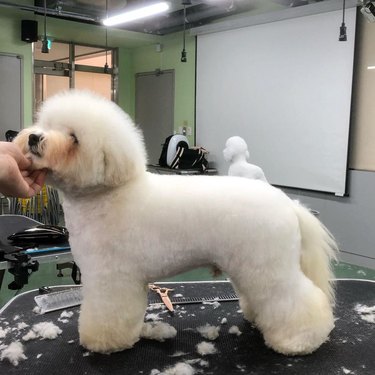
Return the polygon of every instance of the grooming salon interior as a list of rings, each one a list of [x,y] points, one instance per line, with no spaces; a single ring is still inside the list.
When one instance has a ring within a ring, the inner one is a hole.
[[[346,1],[346,15],[341,1],[300,2],[256,1],[232,1],[234,9],[228,8],[230,1],[218,1],[216,7],[209,1],[193,1],[185,6],[185,26],[183,20],[184,2],[174,1],[169,14],[116,26],[103,26],[100,18],[124,7],[125,1],[107,1],[95,2],[47,1],[46,18],[42,1],[0,2],[1,104],[1,139],[5,140],[6,130],[17,131],[31,124],[39,104],[46,98],[69,87],[90,89],[116,101],[144,130],[150,164],[157,164],[165,139],[172,134],[184,135],[191,146],[198,145],[207,149],[209,164],[221,174],[226,174],[229,166],[222,157],[226,139],[235,135],[242,136],[248,144],[252,163],[262,167],[270,183],[283,189],[289,195],[319,212],[319,217],[339,242],[341,263],[336,266],[337,277],[375,278],[375,235],[372,228],[375,221],[373,191],[375,184],[375,142],[373,97],[375,54],[372,40],[375,33],[375,16],[367,9],[373,9],[370,1],[366,10],[357,2]],[[43,265],[26,287],[65,281],[71,276],[56,278],[55,266]],[[192,279],[210,278],[210,273],[200,269],[181,277]],[[0,302],[5,303],[10,296],[3,285]],[[339,40],[343,21],[346,28],[346,40]],[[2,197],[2,213],[7,213],[7,201]],[[42,51],[45,35],[48,41],[47,54]],[[299,141],[299,137],[303,138],[301,147],[293,148]],[[296,124],[290,126],[290,116]],[[137,0],[128,4],[136,7]],[[199,6],[212,16],[207,16]]]
[[[10,141],[19,131],[32,125],[39,107],[48,98],[69,88],[90,90],[118,104],[143,132],[148,156],[148,168],[151,173],[170,174],[241,175],[240,168],[252,167],[250,171],[309,208],[330,231],[338,243],[339,256],[332,266],[337,279],[375,280],[375,104],[375,2],[366,0],[313,0],[305,1],[277,0],[178,0],[166,2],[143,0],[26,0],[0,1],[0,141]],[[31,260],[25,275],[9,266],[11,255],[7,254],[0,262],[0,309],[17,294],[43,287],[79,284],[80,274],[68,251],[60,255],[38,254],[38,267],[34,268]],[[22,215],[47,225],[65,226],[64,215],[58,191],[46,185],[39,195],[30,199],[19,199],[1,195],[1,216]],[[226,273],[216,273],[208,267],[199,267],[157,282],[191,282],[227,280]],[[166,5],[158,13],[115,24],[117,14],[155,7],[160,3]],[[183,163],[182,158],[175,158],[182,145],[192,150],[199,146],[199,168],[188,160],[176,168],[174,163]],[[228,153],[231,146],[240,148],[244,144],[242,166],[237,168]],[[348,366],[342,366],[340,371],[326,374],[371,374],[371,370],[352,372]],[[194,372],[174,372],[153,372],[153,374],[193,374]],[[236,373],[254,373],[243,371],[238,363]],[[7,288],[14,281],[20,287]],[[202,232],[210,223],[202,222]],[[131,374],[142,373],[139,368]]]

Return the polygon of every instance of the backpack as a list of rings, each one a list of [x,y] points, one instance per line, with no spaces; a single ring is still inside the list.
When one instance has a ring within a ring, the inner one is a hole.
[[[168,150],[169,148],[170,142],[173,136],[175,135],[170,135],[170,136],[166,138],[162,148],[162,151],[159,160],[159,165],[163,167],[170,168],[170,166],[167,161]],[[177,145],[176,149],[177,151],[177,147],[189,148],[189,144],[183,141],[180,141]]]
[[[198,169],[203,173],[208,167],[208,162],[205,156],[207,152],[204,148],[200,147],[195,148],[191,148],[177,147],[176,154],[171,164],[170,168],[175,169]]]
[[[159,165],[162,167],[174,169],[198,169],[202,172],[208,168],[208,162],[205,156],[207,152],[204,148],[200,147],[196,148],[189,148],[189,145],[185,141],[180,141],[177,145],[175,155],[169,166],[167,162],[167,158],[168,150],[171,139],[174,136],[172,135],[167,137],[163,145],[161,154],[159,160]]]

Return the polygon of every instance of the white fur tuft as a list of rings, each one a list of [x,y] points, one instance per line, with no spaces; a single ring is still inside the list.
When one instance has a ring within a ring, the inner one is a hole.
[[[338,247],[336,242],[332,235],[324,225],[306,208],[296,201],[294,208],[298,218],[301,234],[301,266],[302,270],[307,277],[326,294],[332,304],[335,302],[334,293],[334,286],[332,266],[332,261],[337,260]]]

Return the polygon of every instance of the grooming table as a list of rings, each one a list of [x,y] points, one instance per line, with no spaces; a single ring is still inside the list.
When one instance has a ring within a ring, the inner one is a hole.
[[[159,314],[163,321],[177,328],[177,336],[164,342],[142,339],[131,349],[109,355],[90,353],[79,345],[77,326],[79,307],[66,309],[74,312],[73,316],[64,323],[58,320],[62,310],[40,315],[31,312],[35,305],[34,298],[39,291],[26,292],[14,298],[0,312],[0,324],[2,328],[15,328],[20,321],[30,325],[41,322],[52,321],[62,329],[62,334],[54,340],[37,340],[24,342],[25,354],[28,358],[16,367],[6,361],[0,362],[0,374],[92,374],[150,374],[153,369],[163,370],[181,361],[202,359],[208,362],[208,367],[199,362],[192,365],[199,373],[221,375],[237,374],[266,375],[272,374],[309,375],[352,374],[361,375],[373,375],[375,371],[375,323],[364,319],[371,320],[369,315],[360,314],[355,308],[359,304],[371,307],[375,306],[375,282],[359,280],[338,280],[337,288],[336,326],[327,342],[311,355],[290,357],[278,354],[265,346],[261,334],[251,324],[244,320],[239,310],[238,301],[220,301],[214,304],[202,303],[200,299],[224,298],[231,299],[234,293],[229,282],[209,282],[157,283],[162,286],[174,288],[170,295],[172,302],[181,302],[175,306],[174,316],[167,312]],[[197,353],[195,347],[198,342],[210,340],[205,339],[195,330],[206,323],[221,327],[219,337],[212,342],[217,348],[217,354],[201,356]],[[30,327],[20,330],[10,331],[2,341],[6,344],[19,339],[29,331]],[[243,334],[238,336],[228,333],[228,329],[235,324]],[[158,296],[150,293],[148,298],[154,302],[159,302]],[[223,318],[227,318],[227,324],[220,324]],[[183,304],[185,300],[196,303]],[[173,356],[181,352],[186,353],[179,356]],[[148,313],[157,313],[161,310],[155,310]],[[62,289],[57,286],[54,290]]]

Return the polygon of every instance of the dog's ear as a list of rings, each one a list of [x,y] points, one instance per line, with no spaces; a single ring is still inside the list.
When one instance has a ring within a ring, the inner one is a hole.
[[[131,179],[135,174],[135,166],[134,162],[127,157],[119,153],[115,153],[112,151],[103,151],[104,175],[104,185],[112,187],[118,186],[123,184],[127,181]]]

